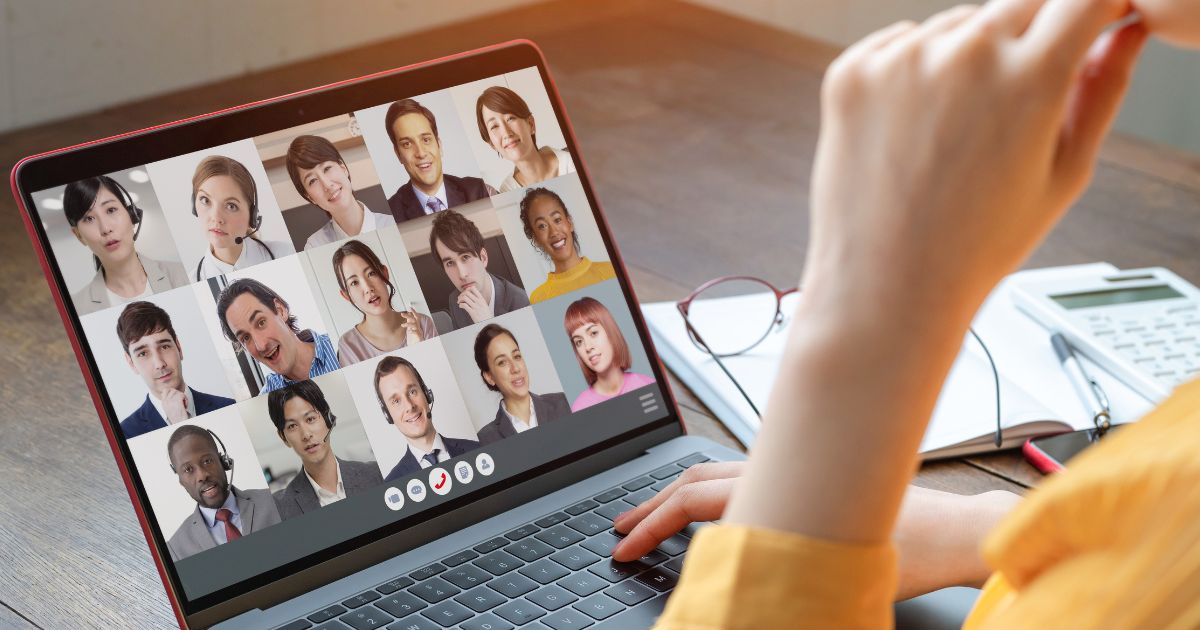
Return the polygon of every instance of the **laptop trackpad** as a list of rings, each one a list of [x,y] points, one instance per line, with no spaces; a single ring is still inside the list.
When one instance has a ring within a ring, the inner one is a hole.
[[[944,589],[897,603],[894,607],[895,613],[895,630],[957,630],[961,627],[980,593],[979,589],[964,587],[953,587]]]

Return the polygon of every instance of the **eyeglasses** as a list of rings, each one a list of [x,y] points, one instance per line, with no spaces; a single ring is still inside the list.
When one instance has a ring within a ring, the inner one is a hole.
[[[785,310],[783,299],[799,295],[799,287],[783,290],[760,278],[749,276],[724,276],[705,282],[676,304],[685,324],[690,339],[697,348],[709,355],[730,380],[761,421],[762,414],[751,398],[721,359],[744,354],[759,345],[774,332],[782,331],[787,326],[789,309]],[[989,349],[973,328],[969,333],[982,348],[992,370],[995,393],[996,423],[995,446],[1002,445],[1000,386],[998,371]]]

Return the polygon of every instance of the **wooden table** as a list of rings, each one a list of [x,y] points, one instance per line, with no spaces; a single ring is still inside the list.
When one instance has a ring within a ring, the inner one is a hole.
[[[681,3],[619,0],[601,3],[552,2],[316,60],[13,133],[0,138],[0,163],[7,169],[25,155],[517,37],[531,37],[543,47],[572,118],[585,158],[641,300],[675,299],[708,278],[736,272],[759,275],[782,286],[796,282],[807,240],[807,187],[818,126],[818,91],[823,69],[838,51],[804,39]],[[0,340],[10,358],[0,369],[0,568],[0,626],[46,626],[164,627],[175,623],[46,286],[12,200],[0,195]],[[1039,266],[1107,260],[1121,267],[1164,265],[1197,284],[1200,276],[1200,159],[1118,136],[1110,140],[1090,191],[1027,264]],[[999,488],[1020,491],[1039,476],[1014,453],[927,464],[917,478],[921,485],[963,493]],[[685,388],[671,381],[690,431],[736,447],[735,440]]]

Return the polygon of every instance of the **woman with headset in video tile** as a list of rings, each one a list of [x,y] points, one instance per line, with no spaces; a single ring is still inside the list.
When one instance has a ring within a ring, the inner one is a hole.
[[[96,270],[94,279],[71,297],[80,316],[148,297],[152,294],[187,285],[188,281],[184,269],[177,263],[154,260],[136,252],[135,242],[140,232],[143,214],[124,187],[111,177],[99,176],[74,182],[66,186],[63,197],[64,213],[74,236],[93,253]]]
[[[252,266],[259,263],[274,260],[277,256],[292,253],[292,249],[288,244],[261,240],[254,235],[261,229],[262,217],[258,204],[257,187],[248,169],[238,161],[225,156],[213,155],[202,160],[196,168],[192,182],[192,214],[198,217],[207,237],[208,245],[205,255],[196,263],[194,276],[197,281]]]

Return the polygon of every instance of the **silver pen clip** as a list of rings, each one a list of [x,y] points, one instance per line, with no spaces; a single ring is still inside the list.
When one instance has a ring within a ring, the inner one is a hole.
[[[1111,409],[1108,397],[1097,381],[1094,379],[1089,378],[1089,383],[1099,402],[1102,409],[1094,416],[1093,421],[1098,432],[1102,435],[1111,427],[1111,417],[1110,413]]]

